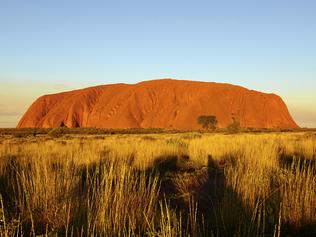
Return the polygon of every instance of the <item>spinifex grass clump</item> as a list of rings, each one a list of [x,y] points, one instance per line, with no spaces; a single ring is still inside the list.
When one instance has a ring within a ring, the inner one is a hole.
[[[231,134],[163,134],[75,135],[56,137],[47,135],[18,137],[4,135],[0,139],[0,236],[33,236],[37,235],[58,236],[279,236],[288,234],[306,236],[316,236],[316,135],[307,133]]]
[[[128,166],[126,162],[118,162],[108,157],[108,161],[96,159],[87,164],[80,164],[75,156],[56,161],[43,157],[37,157],[38,161],[31,157],[26,158],[22,156],[18,158],[12,156],[3,161],[1,179],[5,186],[0,187],[5,199],[5,208],[10,208],[11,213],[7,215],[9,219],[20,218],[22,232],[26,234],[43,234],[47,232],[55,232],[62,235],[74,234],[75,235],[82,234],[86,236],[107,234],[113,236],[122,235],[130,233],[144,233],[147,225],[144,218],[151,223],[154,217],[159,189],[158,177],[153,173],[149,174],[142,171],[137,171]],[[11,234],[18,230],[13,227]]]
[[[315,176],[316,167],[314,166],[308,160],[303,161],[299,159],[294,159],[292,164],[283,170],[283,176],[280,177],[282,188],[279,190],[281,191],[282,203],[281,209],[282,213],[282,219],[285,225],[289,226],[291,229],[296,230],[302,227],[308,232],[310,227],[316,224],[316,174]]]

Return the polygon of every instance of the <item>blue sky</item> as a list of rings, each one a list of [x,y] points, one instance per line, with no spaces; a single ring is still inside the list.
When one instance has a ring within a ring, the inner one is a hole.
[[[206,81],[226,82],[241,85],[251,89],[277,93],[284,99],[297,122],[302,126],[316,127],[316,38],[316,1],[269,0],[263,1],[187,1],[183,0],[111,1],[85,1],[1,0],[0,5],[0,127],[10,127],[15,126],[19,118],[34,99],[42,94],[51,93],[94,85],[120,82],[131,83],[158,78],[170,78]]]

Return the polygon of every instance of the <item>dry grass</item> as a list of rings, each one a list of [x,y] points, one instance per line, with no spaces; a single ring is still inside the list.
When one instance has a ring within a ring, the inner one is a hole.
[[[50,236],[248,236],[275,236],[287,234],[310,236],[316,235],[316,137],[314,133],[302,133],[220,134],[204,134],[194,133],[166,134],[66,135],[55,137],[44,135],[21,137],[2,135],[0,143],[0,236],[34,236],[40,234]]]

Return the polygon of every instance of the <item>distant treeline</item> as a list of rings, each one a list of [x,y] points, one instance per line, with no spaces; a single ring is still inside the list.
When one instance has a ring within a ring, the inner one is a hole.
[[[212,133],[229,133],[233,132],[226,128],[218,128],[214,130],[179,130],[173,129],[151,128],[139,128],[117,129],[89,128],[67,128],[64,127],[60,128],[18,128],[0,128],[0,135],[13,135],[17,137],[33,136],[42,135],[53,134],[57,134],[64,135],[62,134],[94,135],[100,135],[123,134],[147,134],[170,133],[185,133],[189,132]],[[251,128],[240,128],[238,132],[247,133],[258,133],[281,132],[290,132],[309,131],[316,132],[316,128],[312,129],[310,128],[288,129],[283,129]]]

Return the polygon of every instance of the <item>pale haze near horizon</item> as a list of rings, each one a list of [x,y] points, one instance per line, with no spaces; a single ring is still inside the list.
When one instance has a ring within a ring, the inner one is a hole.
[[[87,2],[81,1],[55,1],[48,3],[33,0],[25,2],[17,1],[0,2],[0,127],[15,127],[23,114],[35,99],[41,95],[110,83],[135,83],[146,80],[164,78],[231,83],[251,89],[280,95],[287,105],[293,118],[301,127],[316,127],[316,21],[316,4],[312,1],[267,1],[255,3],[251,1],[228,1],[221,3],[209,1],[118,1],[114,2],[100,1]]]

